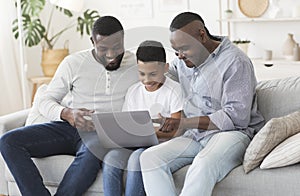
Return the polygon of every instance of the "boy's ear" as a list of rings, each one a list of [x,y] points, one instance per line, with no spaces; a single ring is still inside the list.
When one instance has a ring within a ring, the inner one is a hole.
[[[164,69],[165,73],[168,72],[169,68],[169,63],[166,63],[165,66],[165,71]]]
[[[90,37],[90,41],[92,42],[92,45],[94,45],[94,41],[92,37]]]

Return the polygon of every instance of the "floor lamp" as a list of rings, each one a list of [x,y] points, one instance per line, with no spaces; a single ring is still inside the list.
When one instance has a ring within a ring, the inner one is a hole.
[[[25,64],[24,55],[24,49],[23,34],[22,19],[21,0],[18,0],[16,1],[17,5],[17,18],[18,22],[19,40],[20,59],[21,81],[22,95],[23,108],[25,109],[28,107],[27,84],[27,64]]]

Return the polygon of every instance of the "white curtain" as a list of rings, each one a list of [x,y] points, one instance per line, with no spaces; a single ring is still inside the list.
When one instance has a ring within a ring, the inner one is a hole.
[[[1,93],[0,98],[0,115],[6,114],[23,109],[23,108],[28,106],[29,104],[23,105],[22,83],[27,81],[22,81],[21,72],[20,57],[18,42],[13,36],[12,29],[12,22],[16,17],[16,9],[14,5],[14,1],[10,0],[0,0],[0,56],[0,89]],[[30,100],[29,95],[28,88],[26,88],[26,100]],[[27,84],[24,85],[27,86]]]

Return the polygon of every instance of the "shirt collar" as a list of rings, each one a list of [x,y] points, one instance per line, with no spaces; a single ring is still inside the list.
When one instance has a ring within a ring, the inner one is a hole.
[[[211,62],[209,61],[219,55],[224,48],[230,44],[230,40],[226,37],[224,36],[216,36],[221,39],[221,41],[219,45],[207,58],[203,63],[199,65],[194,67],[194,69],[195,71],[201,67],[202,67],[209,62]]]

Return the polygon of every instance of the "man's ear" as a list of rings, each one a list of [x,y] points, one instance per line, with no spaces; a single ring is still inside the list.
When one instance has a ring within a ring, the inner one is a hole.
[[[202,43],[205,43],[203,42],[207,41],[207,34],[205,29],[204,28],[200,28],[202,29],[199,29],[199,38]]]

